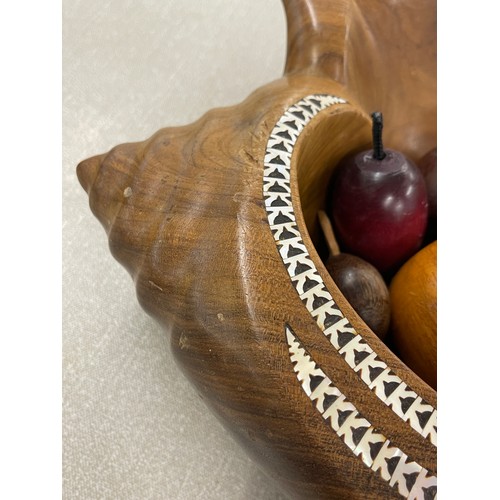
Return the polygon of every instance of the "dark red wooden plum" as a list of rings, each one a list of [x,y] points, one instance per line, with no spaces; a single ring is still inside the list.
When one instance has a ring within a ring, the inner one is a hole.
[[[391,274],[421,247],[426,228],[428,215],[428,203],[425,182],[420,170],[400,152],[382,148],[382,113],[373,113],[373,138],[374,148],[346,158],[338,167],[333,186],[331,210],[335,233],[343,250],[358,256],[373,264],[380,272],[386,275]]]

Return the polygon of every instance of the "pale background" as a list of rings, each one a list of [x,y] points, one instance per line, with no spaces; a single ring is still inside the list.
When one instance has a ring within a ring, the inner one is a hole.
[[[130,277],[109,253],[105,233],[88,208],[87,196],[76,179],[75,168],[80,159],[106,151],[120,143],[146,139],[162,126],[189,124],[209,109],[238,103],[258,87],[281,76],[284,65],[286,36],[284,14],[280,0],[63,0],[63,365],[63,493],[65,499],[206,499],[283,499],[272,483],[230,438],[174,364],[164,332],[140,309]]]

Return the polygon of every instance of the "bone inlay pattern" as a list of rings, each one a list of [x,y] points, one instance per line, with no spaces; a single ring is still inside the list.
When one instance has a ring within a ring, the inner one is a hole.
[[[419,499],[426,500],[435,498],[437,493],[437,478],[427,470],[411,459],[397,447],[393,446],[387,438],[373,427],[357,410],[355,406],[347,400],[344,395],[332,382],[304,349],[290,327],[286,326],[286,335],[289,348],[289,352],[293,367],[302,388],[311,400],[315,407],[337,435],[365,465],[396,489],[403,497],[413,500]]]
[[[337,305],[322,279],[307,250],[295,217],[290,186],[290,171],[291,159],[296,141],[302,131],[319,112],[332,106],[345,104],[346,100],[330,95],[309,95],[288,108],[275,125],[268,140],[264,161],[263,192],[268,221],[280,255],[298,295],[323,333],[347,363],[376,396],[404,421],[408,423],[414,430],[435,445],[437,440],[437,411],[401,380],[354,329]]]

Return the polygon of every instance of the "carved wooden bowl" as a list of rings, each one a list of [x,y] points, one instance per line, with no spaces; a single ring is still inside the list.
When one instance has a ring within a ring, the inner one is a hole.
[[[220,420],[257,462],[294,498],[434,498],[436,494],[436,392],[407,367],[368,328],[343,297],[326,270],[318,253],[320,238],[316,214],[325,205],[326,187],[338,160],[349,152],[366,147],[370,140],[370,111],[383,110],[386,123],[386,143],[416,160],[436,144],[436,11],[435,1],[343,0],[283,0],[288,24],[288,49],[285,76],[255,91],[240,105],[211,111],[190,126],[163,129],[144,142],[120,145],[105,154],[83,161],[78,167],[79,180],[89,195],[90,206],[107,231],[111,252],[132,274],[141,306],[166,328],[178,364]]]

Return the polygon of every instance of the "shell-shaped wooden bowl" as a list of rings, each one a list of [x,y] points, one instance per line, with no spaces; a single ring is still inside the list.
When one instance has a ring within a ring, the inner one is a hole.
[[[179,365],[220,420],[255,459],[292,497],[353,499],[432,498],[436,495],[436,392],[409,369],[368,328],[343,297],[325,269],[317,250],[320,240],[316,214],[325,205],[326,187],[338,160],[347,153],[367,146],[370,140],[370,112],[376,109],[385,112],[386,143],[416,159],[436,144],[436,5],[432,0],[422,2],[378,0],[283,0],[288,24],[288,52],[284,77],[259,89],[237,106],[211,111],[190,126],[163,129],[144,142],[120,145],[105,154],[83,161],[78,167],[79,180],[89,195],[90,206],[107,231],[112,253],[132,274],[141,306],[165,327]]]

